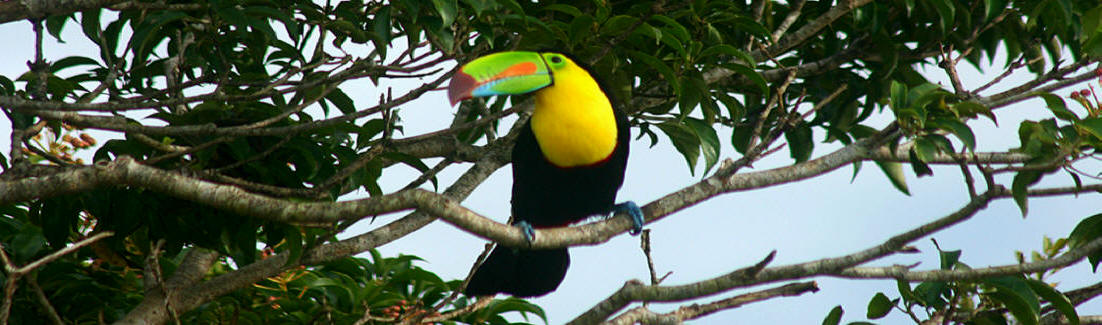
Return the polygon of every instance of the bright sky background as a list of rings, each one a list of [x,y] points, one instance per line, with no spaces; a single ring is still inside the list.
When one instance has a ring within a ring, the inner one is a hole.
[[[934,168],[935,176],[916,179],[906,166],[911,197],[896,191],[873,163],[867,163],[851,182],[853,167],[845,167],[821,177],[760,190],[723,195],[650,224],[654,261],[659,275],[673,271],[663,284],[683,284],[717,276],[757,262],[774,249],[777,253],[773,267],[848,254],[882,243],[887,238],[955,211],[966,202],[967,196],[958,167]],[[974,268],[1015,263],[1014,251],[1040,250],[1042,236],[1065,237],[1081,219],[1098,212],[1098,197],[1069,197],[1030,199],[1030,215],[1024,220],[1011,199],[998,200],[968,221],[933,236],[944,250],[964,250],[961,260]],[[630,279],[648,280],[648,271],[636,237],[621,235],[602,245],[571,248],[572,264],[565,280],[557,291],[533,300],[548,312],[551,325],[566,322],[609,295]],[[844,323],[863,320],[868,300],[879,290],[896,299],[895,280],[857,280],[815,278],[822,291],[756,303],[710,316],[697,323],[753,323],[818,324],[836,304],[845,308]],[[437,222],[421,230],[378,249],[385,255],[412,254],[427,260],[420,265],[446,279],[464,278],[485,241],[445,223]],[[649,149],[649,140],[634,141],[625,182],[618,199],[645,204],[701,179],[690,174],[683,159],[663,135],[658,145]],[[1037,119],[1050,117],[1040,100],[1032,100],[997,111],[1001,129],[986,119],[970,121],[979,142],[979,151],[995,151],[1017,146],[1017,123],[1025,118]],[[441,92],[433,92],[399,109],[407,137],[446,128],[454,112]],[[14,80],[27,69],[26,62],[33,59],[33,34],[28,22],[0,24],[0,37],[8,47],[0,53],[0,74]],[[509,213],[510,168],[501,168],[464,202],[467,207],[504,223]],[[53,61],[77,53],[92,57],[95,49],[73,25],[69,25],[62,37],[66,44],[46,43],[47,60]],[[913,243],[922,253],[885,258],[864,266],[923,263],[917,269],[938,268],[936,249],[928,238]],[[1060,283],[1057,289],[1070,290],[1096,283],[1099,278],[1084,261],[1049,279]],[[343,88],[361,108],[375,104],[379,90],[367,80],[346,83]],[[419,174],[407,167],[394,167],[383,178],[383,188],[390,191],[401,188]],[[987,77],[967,64],[959,65],[966,88],[976,88],[1002,71],[987,71]],[[758,171],[792,164],[784,150],[755,165]],[[443,187],[450,184],[471,165],[463,164],[447,168],[439,177]],[[362,233],[395,219],[381,216],[373,225],[365,221],[351,228],[343,237]],[[722,158],[739,158],[729,143],[730,130],[721,130]],[[10,125],[6,119],[0,120],[0,150],[8,154]],[[1030,78],[1019,73],[983,95],[1010,88]],[[1081,315],[1102,314],[1102,299],[1082,305],[1078,310]],[[720,294],[700,303],[784,284],[778,283]],[[878,323],[901,324],[912,323],[904,314],[895,311]],[[1067,176],[1061,173],[1048,176],[1040,185],[1072,184]],[[420,85],[421,81],[400,81],[385,84],[394,87],[396,92]],[[925,75],[933,81],[949,84],[940,70],[932,66]],[[814,156],[818,157],[840,146],[817,143]],[[669,311],[682,304],[651,304],[655,311]],[[883,127],[890,117],[874,116],[874,126]],[[1070,89],[1056,93],[1066,97]],[[90,162],[90,152],[82,157]]]

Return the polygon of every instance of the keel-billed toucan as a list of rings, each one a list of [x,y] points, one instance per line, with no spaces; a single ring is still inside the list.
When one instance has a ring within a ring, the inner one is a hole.
[[[512,152],[513,177],[512,198],[513,224],[523,229],[530,236],[533,227],[538,228],[565,226],[595,215],[605,215],[617,211],[627,212],[634,222],[633,233],[638,233],[642,226],[642,213],[633,202],[614,204],[616,195],[623,182],[629,149],[630,135],[627,117],[588,70],[564,54],[548,52],[511,51],[492,54],[474,60],[461,67],[452,78],[448,91],[452,104],[472,97],[527,93],[534,92],[534,110],[529,122],[523,127]],[[568,249],[530,250],[498,246],[474,274],[464,292],[468,295],[485,295],[505,293],[521,297],[540,296],[556,289],[564,278],[569,262]]]

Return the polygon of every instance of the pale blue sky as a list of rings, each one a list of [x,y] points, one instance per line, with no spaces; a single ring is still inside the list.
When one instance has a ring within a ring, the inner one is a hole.
[[[681,284],[717,276],[757,262],[771,250],[777,250],[774,266],[848,254],[880,243],[889,237],[956,210],[967,200],[958,167],[934,168],[935,176],[916,179],[907,167],[911,197],[896,191],[872,163],[868,163],[850,183],[853,169],[849,166],[810,180],[755,191],[726,194],[651,224],[653,255],[659,274],[673,271],[664,284]],[[1065,237],[1080,219],[1098,212],[1098,197],[1030,199],[1031,214],[1023,220],[1012,200],[1000,200],[961,225],[934,235],[943,249],[963,249],[962,261],[974,267],[1014,263],[1013,250],[1040,250],[1042,236]],[[638,237],[623,235],[599,246],[573,248],[571,269],[559,290],[533,301],[546,309],[553,325],[567,321],[609,295],[627,280],[649,278]],[[897,298],[894,281],[815,278],[822,291],[752,304],[710,316],[697,323],[751,323],[818,324],[831,308],[840,304],[846,311],[843,322],[863,320],[867,301],[878,291]],[[464,277],[475,257],[481,252],[484,241],[443,222],[437,222],[417,232],[378,249],[385,255],[412,254],[426,259],[422,266],[446,279]],[[625,182],[618,198],[644,204],[701,179],[690,175],[684,161],[664,136],[656,147],[648,148],[649,140],[634,141]],[[978,137],[980,151],[1000,150],[1017,145],[1017,124],[1022,118],[1046,118],[1050,116],[1037,99],[998,111],[1001,129],[984,119],[970,122]],[[442,92],[434,92],[400,109],[407,137],[446,128],[453,112]],[[27,21],[0,25],[0,37],[8,46],[0,55],[0,74],[13,79],[26,70],[26,61],[33,59],[33,34]],[[508,219],[510,172],[508,167],[499,170],[464,202],[467,207],[500,221]],[[64,33],[65,44],[47,43],[45,56],[52,61],[76,53],[95,57],[93,49],[73,24]],[[868,264],[874,266],[922,262],[918,269],[937,268],[936,251],[928,238],[913,243],[923,253],[891,257]],[[1086,263],[1079,263],[1053,277],[1064,291],[1098,282]],[[342,86],[361,108],[376,102],[378,89],[363,79]],[[384,189],[397,190],[418,175],[408,167],[394,167],[383,177]],[[963,80],[971,89],[989,79],[965,64],[960,66]],[[784,151],[754,165],[759,171],[792,163]],[[349,230],[345,236],[360,234],[394,219],[383,216],[370,225],[365,221]],[[447,168],[439,177],[444,187],[471,165],[463,164]],[[722,158],[739,158],[729,144],[730,130],[721,130]],[[1095,301],[1078,308],[1081,314],[1102,314],[1102,302]],[[879,323],[905,324],[911,321],[897,310]],[[386,82],[399,93],[421,81]],[[1068,176],[1057,173],[1042,183],[1068,185]],[[947,85],[943,72],[933,69],[926,76]],[[815,157],[839,146],[816,143]],[[682,304],[651,304],[655,311],[671,310]],[[1028,78],[1020,76],[993,90],[1009,88]],[[10,137],[0,135],[0,148],[6,156]],[[739,290],[700,301],[720,299],[749,291]],[[8,134],[10,127],[7,120],[0,120],[0,133]],[[877,115],[875,126],[885,126],[887,117]],[[780,283],[750,289],[771,288]]]

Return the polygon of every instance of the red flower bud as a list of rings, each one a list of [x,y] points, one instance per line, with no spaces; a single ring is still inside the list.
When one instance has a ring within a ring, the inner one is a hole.
[[[80,133],[80,138],[86,142],[91,145],[95,145],[97,143],[96,142],[95,138],[90,135],[86,133],[82,133],[81,135]]]

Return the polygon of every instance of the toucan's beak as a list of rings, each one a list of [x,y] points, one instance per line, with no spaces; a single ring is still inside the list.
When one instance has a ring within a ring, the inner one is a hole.
[[[552,77],[545,62],[540,53],[525,51],[509,51],[496,53],[478,58],[461,67],[452,78],[448,88],[449,100],[453,106],[460,101],[474,97],[527,93],[552,85]]]

